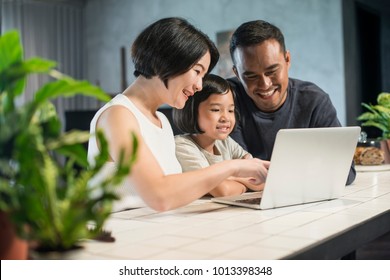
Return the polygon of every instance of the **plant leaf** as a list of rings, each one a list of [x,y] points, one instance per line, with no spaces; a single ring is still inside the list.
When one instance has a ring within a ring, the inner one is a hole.
[[[23,57],[23,50],[20,41],[19,33],[15,30],[11,30],[0,37],[0,74],[5,69],[16,63],[21,62]]]
[[[56,64],[54,61],[46,60],[39,58],[32,58],[22,62],[18,62],[14,64],[0,72],[0,92],[7,91],[13,94],[13,96],[19,96],[23,91],[25,82],[25,78],[30,74],[37,73],[46,73],[50,71]]]
[[[376,127],[382,131],[388,131],[388,128],[384,125],[380,123],[378,123],[374,121],[367,121],[363,123],[362,122],[362,126],[371,126]]]
[[[77,94],[81,94],[97,98],[103,101],[109,101],[111,98],[103,91],[100,88],[93,85],[86,81],[79,81],[71,79],[62,79],[64,80],[59,80],[48,83],[38,90],[35,96],[35,103],[38,104],[42,103],[48,100],[60,97],[71,97]]]
[[[377,100],[378,104],[384,106],[388,108],[390,108],[390,93],[383,92],[378,95]]]

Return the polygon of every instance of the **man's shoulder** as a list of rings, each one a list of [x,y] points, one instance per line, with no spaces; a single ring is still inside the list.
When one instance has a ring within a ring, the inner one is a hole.
[[[313,82],[302,80],[294,78],[289,78],[289,87],[294,90],[296,91],[305,92],[313,92],[321,94],[326,94],[325,91],[316,84]]]
[[[289,91],[290,93],[299,97],[311,99],[319,99],[328,98],[329,95],[321,88],[313,82],[301,80],[293,78],[289,78]]]

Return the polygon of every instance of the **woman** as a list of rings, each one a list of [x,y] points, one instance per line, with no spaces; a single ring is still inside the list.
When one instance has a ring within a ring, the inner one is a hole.
[[[200,169],[225,160],[248,158],[253,156],[243,149],[239,144],[229,137],[236,123],[236,112],[233,94],[228,82],[220,76],[209,74],[203,80],[203,88],[195,95],[190,97],[183,109],[173,109],[173,120],[175,124],[184,134],[175,136],[176,148],[176,156],[180,163],[184,172]],[[251,184],[249,178],[241,178],[231,177],[221,182],[217,187],[210,191],[210,195],[215,197],[222,196],[237,195],[246,192],[247,188],[257,191],[263,188],[260,186]]]
[[[121,198],[114,206],[113,211],[118,211],[130,208],[148,206],[158,211],[165,211],[185,205],[203,196],[229,176],[252,177],[255,184],[260,184],[265,180],[268,164],[256,159],[244,159],[224,162],[193,172],[181,173],[181,167],[175,156],[175,144],[171,126],[165,116],[156,110],[164,103],[176,108],[183,108],[188,98],[202,89],[202,79],[217,63],[219,55],[215,46],[207,36],[182,18],[165,18],[153,23],[140,33],[133,44],[131,53],[135,69],[134,74],[136,79],[123,93],[119,94],[97,112],[91,123],[91,138],[89,142],[88,158],[91,162],[100,148],[93,133],[98,129],[103,130],[108,141],[111,161],[107,163],[101,177],[115,168],[115,162],[119,160],[120,152],[123,148],[126,154],[130,155],[132,151],[131,131],[135,133],[139,141],[137,160],[133,166],[131,173],[117,190]]]

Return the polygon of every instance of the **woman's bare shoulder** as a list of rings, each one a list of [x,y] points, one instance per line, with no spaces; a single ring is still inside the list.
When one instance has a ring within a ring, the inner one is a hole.
[[[112,105],[105,110],[100,116],[97,123],[97,127],[105,129],[105,128],[114,129],[121,129],[125,130],[130,129],[134,130],[134,129],[138,130],[139,126],[135,116],[129,109],[124,106],[120,105]]]

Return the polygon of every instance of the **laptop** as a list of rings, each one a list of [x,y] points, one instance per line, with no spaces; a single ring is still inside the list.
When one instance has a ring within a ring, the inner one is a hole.
[[[263,192],[250,192],[235,196],[220,197],[210,199],[214,202],[257,209],[269,209],[339,198],[343,193],[352,162],[360,131],[360,127],[356,126],[346,127],[310,128],[290,129],[281,129],[277,134],[271,157],[271,161]]]

